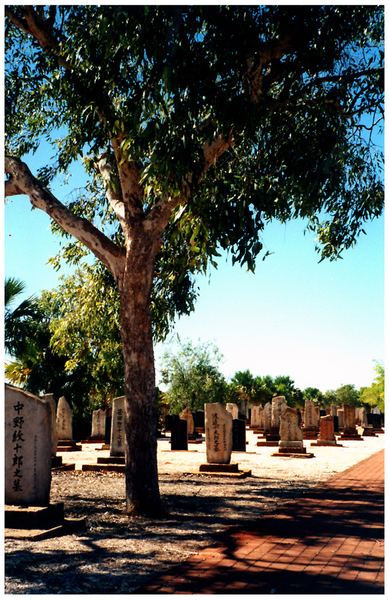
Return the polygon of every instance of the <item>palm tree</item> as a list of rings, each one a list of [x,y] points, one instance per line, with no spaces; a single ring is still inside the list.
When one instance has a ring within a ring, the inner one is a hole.
[[[13,356],[19,356],[25,353],[33,340],[31,338],[31,319],[36,319],[38,314],[38,309],[35,297],[32,296],[24,300],[14,308],[14,305],[16,300],[25,289],[25,283],[18,279],[13,277],[7,277],[5,280],[5,290],[4,341],[6,352]]]

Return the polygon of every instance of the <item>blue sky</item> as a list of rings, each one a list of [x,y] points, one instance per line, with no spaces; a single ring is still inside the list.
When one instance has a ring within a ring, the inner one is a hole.
[[[289,375],[301,389],[310,386],[326,391],[350,382],[358,387],[370,384],[374,377],[374,360],[384,360],[384,266],[384,217],[366,225],[367,235],[360,238],[357,245],[344,254],[344,260],[318,263],[313,233],[304,233],[304,224],[298,220],[284,225],[273,222],[264,232],[265,249],[275,253],[264,261],[258,260],[255,275],[236,265],[232,267],[224,255],[219,261],[219,268],[206,277],[198,277],[200,293],[195,312],[179,320],[174,331],[165,344],[156,346],[157,373],[165,350],[173,348],[176,334],[183,340],[214,343],[225,357],[220,368],[228,378],[238,370],[249,369],[255,375]],[[26,284],[26,296],[55,287],[61,274],[68,273],[68,269],[57,272],[46,262],[58,249],[59,239],[51,234],[48,216],[38,210],[32,210],[26,197],[16,197],[7,201],[5,211],[5,274],[22,279]],[[69,192],[65,189],[55,191],[61,200]]]

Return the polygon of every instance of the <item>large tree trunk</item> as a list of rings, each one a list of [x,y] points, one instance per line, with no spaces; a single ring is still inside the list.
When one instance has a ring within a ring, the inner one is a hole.
[[[153,252],[137,251],[133,247],[128,257],[125,273],[119,286],[121,302],[121,331],[125,369],[126,423],[126,492],[127,510],[128,514],[155,516],[161,514],[162,510],[158,482],[157,459],[157,409],[156,404],[154,359],[150,309],[150,294],[154,267]]]

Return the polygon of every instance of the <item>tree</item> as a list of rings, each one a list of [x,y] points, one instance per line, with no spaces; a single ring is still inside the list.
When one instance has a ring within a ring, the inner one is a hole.
[[[324,397],[322,393],[318,388],[308,387],[303,390],[303,396],[304,400],[308,399],[313,400],[320,404],[324,401]]]
[[[166,353],[163,358],[163,366],[161,370],[163,384],[168,386],[163,398],[168,402],[171,414],[178,414],[186,407],[193,411],[198,410],[204,410],[204,403],[224,402],[226,394],[226,382],[218,367],[221,360],[221,356],[217,348],[210,344],[200,344],[195,346],[190,342],[182,344],[177,354]]]
[[[195,298],[194,275],[214,262],[220,248],[229,250],[233,261],[252,269],[262,248],[261,233],[268,221],[303,217],[317,233],[323,258],[334,258],[354,244],[366,221],[381,214],[383,201],[380,156],[373,144],[383,113],[382,6],[93,6],[15,6],[6,7],[6,196],[26,194],[33,206],[47,212],[56,230],[78,241],[65,247],[66,258],[77,261],[82,246],[92,252],[111,273],[119,291],[126,406],[126,510],[132,514],[156,514],[161,507],[157,476],[155,382],[150,295],[156,289],[171,311],[190,310]],[[48,188],[56,174],[71,172],[74,161],[82,158],[90,179],[85,190],[65,206]],[[34,174],[21,158],[38,147],[43,138],[57,147],[56,156]]]
[[[5,281],[4,304],[5,308],[4,315],[4,339],[5,349],[10,355],[25,354],[31,351],[34,341],[30,325],[32,319],[36,317],[38,312],[37,309],[36,299],[32,297],[25,299],[16,306],[14,306],[17,299],[24,290],[25,286],[24,282],[14,277],[7,277]]]
[[[359,404],[359,393],[353,384],[347,384],[341,386],[335,390],[336,397],[337,399],[337,403],[342,405],[343,404],[355,406]]]
[[[385,409],[385,379],[384,366],[380,363],[376,363],[375,368],[376,376],[371,386],[361,388],[360,393],[359,399],[361,403],[367,404],[371,406],[377,406],[383,413]]]

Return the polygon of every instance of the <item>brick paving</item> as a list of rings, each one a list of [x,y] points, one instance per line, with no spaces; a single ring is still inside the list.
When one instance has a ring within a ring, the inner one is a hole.
[[[207,548],[181,564],[160,575],[133,593],[142,594],[174,594],[178,593],[213,594],[384,594],[384,451],[382,450],[352,467],[334,476],[326,482],[307,491],[301,499],[288,502],[279,512],[267,515],[243,530],[234,529],[224,533],[218,542],[218,546]]]

